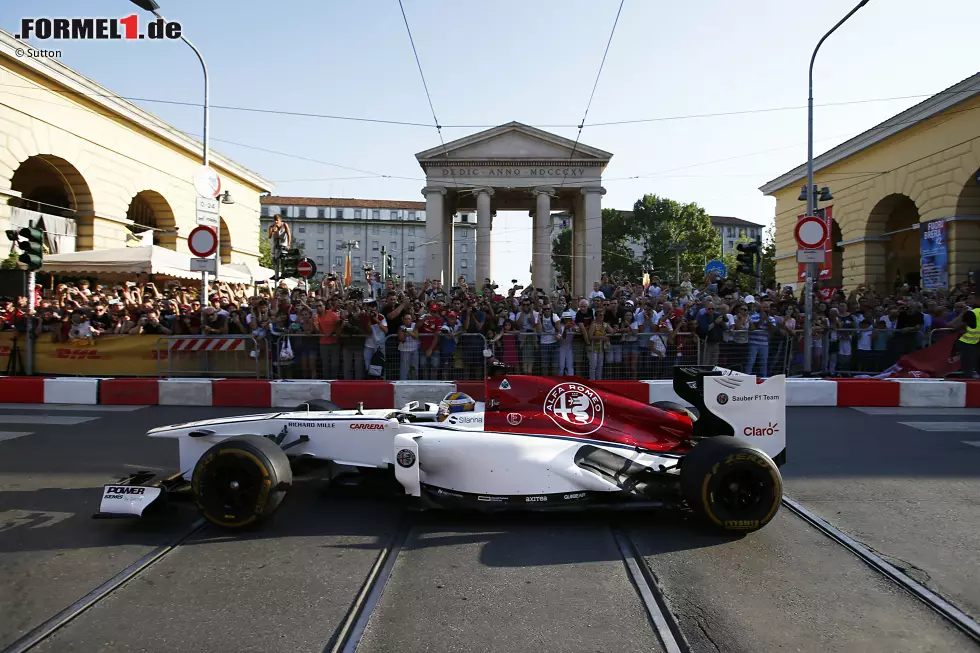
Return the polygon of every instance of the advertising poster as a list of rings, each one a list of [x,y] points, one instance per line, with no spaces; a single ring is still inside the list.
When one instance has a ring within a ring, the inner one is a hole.
[[[921,281],[923,289],[945,289],[948,285],[947,225],[945,219],[938,219],[921,224]]]
[[[825,252],[824,263],[818,265],[818,275],[816,280],[821,280],[830,279],[832,274],[833,252],[833,237],[828,237],[825,248]],[[828,234],[832,234],[832,227],[833,223],[832,212],[832,205],[823,209],[818,209],[815,216],[825,220]],[[808,266],[804,263],[798,263],[798,280],[804,281],[806,277],[806,268]],[[806,216],[802,214],[798,216],[798,222]]]

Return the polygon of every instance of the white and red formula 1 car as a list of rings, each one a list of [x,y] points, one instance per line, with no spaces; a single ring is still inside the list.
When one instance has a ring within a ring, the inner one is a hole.
[[[713,367],[676,367],[672,387],[693,409],[669,401],[651,405],[618,394],[602,381],[506,375],[486,379],[484,403],[461,393],[450,393],[439,403],[412,403],[399,409],[341,410],[312,402],[292,411],[214,419],[152,429],[148,436],[178,440],[180,473],[157,481],[152,473],[140,472],[104,488],[99,516],[140,516],[175,492],[190,495],[207,521],[227,529],[253,525],[274,512],[290,488],[302,460],[320,461],[336,471],[387,475],[396,491],[414,498],[423,507],[467,507],[484,510],[655,507],[688,507],[721,530],[745,532],[759,529],[771,521],[780,506],[782,482],[778,467],[785,461],[785,376],[762,379]]]

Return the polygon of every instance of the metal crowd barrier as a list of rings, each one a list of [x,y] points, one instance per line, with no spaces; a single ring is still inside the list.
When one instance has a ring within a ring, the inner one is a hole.
[[[700,338],[700,365],[716,365],[748,374],[754,374],[761,377],[766,377],[787,373],[793,356],[794,348],[792,338],[774,333],[766,333],[764,342],[750,331],[744,330],[731,330],[726,332],[721,342],[711,342],[704,338]]]
[[[261,345],[253,335],[223,335],[217,336],[187,335],[185,336],[161,336],[156,343],[157,376],[161,378],[186,377],[221,377],[264,378],[268,373],[265,357],[261,353]]]
[[[959,330],[947,328],[935,328],[930,331],[928,343],[931,346],[944,337],[954,333],[959,333]]]
[[[643,333],[630,335],[616,334],[587,341],[585,336],[577,330],[568,335],[534,332],[500,331],[486,344],[488,352],[511,373],[547,376],[576,376],[598,380],[637,380],[670,379],[672,366],[696,364],[700,361],[700,341],[695,333]]]
[[[269,337],[263,356],[272,379],[374,380],[483,380],[487,367],[486,340],[482,334],[458,333],[455,337],[440,334],[430,354],[428,338],[410,339],[408,345],[402,344],[397,333],[389,334],[380,348],[373,346],[373,342],[363,335],[340,336],[335,344],[321,343],[321,335],[288,333]]]

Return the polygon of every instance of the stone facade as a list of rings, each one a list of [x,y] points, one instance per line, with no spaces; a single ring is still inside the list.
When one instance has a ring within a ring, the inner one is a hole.
[[[479,283],[490,276],[492,253],[490,244],[493,214],[498,210],[528,210],[532,223],[532,283],[536,288],[554,288],[555,275],[551,257],[552,211],[564,211],[569,215],[573,233],[572,286],[576,294],[585,294],[593,281],[599,281],[602,269],[602,241],[601,200],[606,191],[601,185],[601,175],[613,154],[518,122],[510,122],[416,154],[416,158],[425,172],[427,185],[421,190],[426,202],[427,242],[443,242],[443,249],[433,247],[426,250],[426,278],[450,282],[454,253],[446,235],[452,227],[452,216],[460,210],[475,210],[477,215],[477,241],[476,278]]]
[[[70,205],[64,215],[77,221],[76,250],[102,249],[126,246],[133,220],[127,217],[138,194],[145,199],[144,210],[155,222],[157,244],[189,255],[185,238],[195,226],[196,193],[190,180],[201,163],[202,145],[158,119],[56,61],[49,59],[16,58],[14,51],[19,44],[10,34],[0,31],[0,83],[4,88],[4,106],[0,106],[0,228],[8,223],[10,203],[45,212],[58,208],[27,203],[22,200],[44,190],[38,186],[60,186]],[[234,162],[211,152],[211,165],[222,178],[222,190],[229,190],[235,203],[221,206],[222,234],[224,262],[258,262],[259,194],[273,190],[270,183]]]
[[[918,260],[918,224],[941,218],[948,220],[948,247],[950,284],[966,280],[968,272],[980,270],[980,91],[980,73],[814,159],[816,187],[829,186],[834,199],[819,206],[833,206],[833,218],[840,232],[833,235],[842,263],[834,269],[833,282],[852,288],[861,283],[890,284],[898,272],[909,272],[912,260]],[[776,231],[777,281],[790,284],[797,282],[796,242],[793,235],[797,217],[805,212],[805,203],[797,198],[807,181],[804,165],[761,187],[763,192],[776,198]]]

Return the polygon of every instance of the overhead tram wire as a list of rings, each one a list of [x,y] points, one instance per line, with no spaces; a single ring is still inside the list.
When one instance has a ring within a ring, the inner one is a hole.
[[[596,92],[597,88],[604,66],[618,23],[625,0],[621,0],[600,64],[588,102],[582,119],[577,127],[578,131],[576,137],[569,159],[569,165],[571,164],[583,129]],[[568,174],[567,166],[558,190],[564,187]]]
[[[398,0],[399,5],[403,19],[423,85],[435,126],[447,160],[447,165],[449,162],[449,154],[442,133],[442,127],[438,121],[432,100],[414,41],[402,0]],[[458,185],[453,167],[449,164],[454,186],[458,191]]]
[[[666,173],[741,159],[805,145],[804,142],[735,155],[730,157],[700,162],[644,174],[603,179],[606,182],[655,178]],[[363,170],[290,153],[223,139],[213,138],[213,140],[282,156],[369,174],[374,178],[416,181],[425,181],[425,178],[391,175]],[[883,124],[864,130],[816,139],[820,142],[850,137],[865,133],[872,133],[891,127],[920,122],[918,118],[887,124]],[[7,92],[8,96],[17,97],[54,106],[82,111],[101,116],[102,114],[81,105],[65,105],[39,98]],[[979,106],[962,109],[950,110],[943,115],[948,116],[978,110]],[[887,174],[888,170],[883,173],[858,172],[840,173],[821,173],[824,174],[840,174],[863,175]],[[189,137],[198,138],[200,134],[180,131]],[[15,110],[19,110],[15,107],[0,101],[0,105]],[[64,94],[78,94],[66,90]],[[33,89],[33,87],[18,87],[17,88]],[[839,178],[833,181],[845,181]]]
[[[600,127],[735,116],[807,109],[806,105],[773,107],[694,114],[628,119],[591,123],[567,124],[535,124],[530,126],[545,129],[574,129],[580,127]],[[430,124],[411,121],[357,116],[349,116],[232,105],[211,105],[210,109],[258,113],[291,117],[304,117],[320,119],[430,128]],[[197,102],[126,96],[110,93],[83,92],[70,89],[53,89],[45,87],[43,90],[87,98],[111,98],[134,102],[141,102],[190,107],[202,107],[201,103]],[[940,91],[935,93],[877,98],[869,98],[814,104],[816,108],[927,98],[950,94],[964,94],[964,91]],[[499,125],[479,124],[449,124],[439,126],[446,129],[489,129]],[[42,90],[39,86],[0,83],[0,87],[15,88],[27,90]]]
[[[212,140],[255,150],[343,169],[370,174],[372,178],[417,181],[426,181],[422,178],[383,174],[294,154],[214,137]],[[718,159],[695,163],[645,174],[605,179],[604,182],[654,178],[665,173],[688,169],[730,161],[800,146],[799,143],[760,150]],[[857,134],[872,133],[897,126],[922,122],[918,117],[907,120],[878,125],[865,130],[818,139],[818,141],[835,140],[839,138],[852,137]],[[8,92],[7,96],[17,97],[54,106],[73,109],[101,116],[102,114],[82,105],[65,105],[40,98]],[[854,186],[893,170],[874,173],[869,172],[827,173],[822,174],[847,174],[865,177]],[[975,106],[962,109],[948,110],[942,116],[947,118],[957,114],[978,110],[980,106]],[[86,94],[68,90],[45,88],[61,95],[77,95],[86,96]],[[28,87],[0,83],[0,87],[11,86],[28,90],[41,90],[36,87]],[[18,111],[22,110],[1,101],[0,105]],[[198,139],[199,134],[181,131],[181,133]],[[102,94],[107,96],[125,100],[124,96]],[[838,182],[850,179],[846,177],[832,180]],[[932,129],[945,121],[926,128]],[[944,148],[941,152],[951,148]]]

